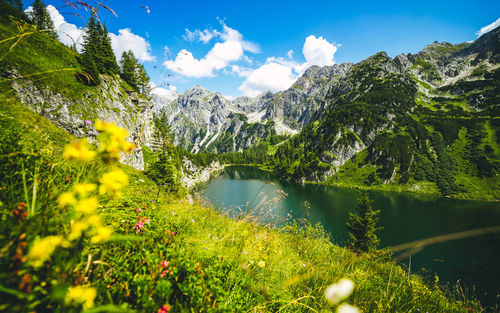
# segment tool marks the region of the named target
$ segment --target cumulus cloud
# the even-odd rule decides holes
[[[167,89],[159,86],[152,82],[151,85],[151,94],[166,98],[166,99],[170,100],[174,100],[178,97],[179,93],[177,92],[177,88],[174,86],[169,84]]]
[[[198,40],[206,44],[207,43],[213,38],[218,35],[218,32],[214,30],[210,30],[206,29],[202,31],[197,29],[194,31],[189,31],[189,29],[185,29],[186,33],[183,37],[185,40],[189,41],[193,41]]]
[[[111,33],[109,33],[112,43],[112,47],[118,60],[124,51],[132,50],[135,56],[141,61],[154,61],[155,57],[151,55],[151,48],[149,42],[142,37],[131,32],[127,27],[126,29],[120,29],[118,35]],[[54,27],[57,32],[59,41],[64,44],[70,46],[75,44],[78,51],[81,52],[83,41],[84,29],[78,27],[74,24],[68,23],[58,10],[53,5],[48,5],[47,9],[54,24]],[[33,11],[31,6],[24,11],[27,13]]]
[[[232,62],[243,59],[248,60],[244,54],[245,50],[254,53],[259,52],[259,47],[252,43],[243,40],[243,36],[236,30],[229,27],[222,22],[223,32],[213,31],[198,31],[191,32],[186,29],[186,36],[187,40],[195,40],[197,39],[201,41],[208,40],[207,42],[215,36],[220,38],[223,42],[217,42],[207,54],[203,58],[199,59],[195,58],[191,52],[185,49],[181,50],[177,55],[175,60],[167,60],[162,64],[169,69],[185,76],[197,78],[206,77],[214,77],[217,71],[226,68]]]
[[[496,21],[490,24],[483,27],[478,31],[476,33],[477,36],[480,37],[486,33],[500,26],[500,19],[499,17]]]
[[[59,41],[66,45],[71,46],[74,44],[76,45],[78,51],[80,51],[83,40],[83,29],[76,26],[76,25],[66,22],[65,18],[64,18],[54,6],[48,4],[47,10],[54,24],[54,27],[57,32],[58,37]],[[27,13],[33,12],[31,6],[24,11]]]
[[[150,53],[151,49],[150,44],[142,37],[131,32],[132,31],[128,28],[124,29],[120,29],[118,35],[111,33],[109,33],[112,42],[112,46],[114,51],[117,58],[120,58],[123,52],[130,50],[134,53],[135,57],[141,61],[153,61],[156,59]]]
[[[244,72],[246,79],[239,88],[245,96],[249,96],[253,97],[267,91],[281,91],[290,87],[301,74],[309,67],[314,65],[323,66],[335,64],[334,56],[337,50],[337,46],[329,42],[322,37],[318,37],[311,35],[306,38],[302,51],[306,62],[300,63],[293,60],[293,50],[287,51],[287,58],[279,57],[269,57],[264,65],[250,72]],[[241,69],[233,67],[233,72],[238,74],[242,72]]]
[[[254,97],[257,96],[263,92],[269,90],[274,92],[283,90],[289,88],[295,81],[297,77],[292,71],[291,67],[272,62],[264,65],[253,71],[249,74],[244,82],[238,89],[246,96]]]

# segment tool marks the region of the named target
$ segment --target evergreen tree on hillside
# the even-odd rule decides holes
[[[172,138],[170,126],[166,123],[168,122],[168,117],[165,110],[161,110],[158,115],[154,113],[154,117],[153,121],[155,126],[154,138],[157,142],[157,146],[155,148],[155,160],[147,167],[146,174],[149,176],[156,182],[158,186],[165,188],[165,190],[169,192],[178,193],[182,188],[179,181],[180,177],[179,170],[181,166],[180,156],[174,145],[170,142]]]
[[[32,23],[40,30],[47,30],[46,34],[47,33],[53,38],[57,39],[57,35],[54,29],[54,25],[49,13],[44,3],[40,0],[34,0],[32,7],[32,12],[30,12],[29,17]]]
[[[97,53],[98,46],[98,24],[93,14],[89,19],[86,26],[84,35],[83,39],[82,52],[80,56],[79,61],[82,67],[83,71],[87,74],[91,76],[91,79],[84,74],[78,74],[80,81],[89,85],[98,85],[100,82],[99,73],[99,69],[96,61],[95,61]]]
[[[77,73],[77,79],[81,82],[91,86],[95,86],[100,84],[100,79],[99,72],[95,63],[93,59],[90,54],[82,54],[79,58],[79,62],[81,65],[84,73]]]
[[[98,34],[98,47],[96,51],[95,60],[97,66],[101,74],[119,74],[119,69],[116,61],[116,57],[112,48],[111,39],[107,30],[106,25],[97,24]]]
[[[128,50],[130,51],[123,52],[121,57],[120,64],[120,74],[121,78],[127,82],[133,89],[143,94],[147,94],[149,89],[149,84],[150,80],[145,70],[143,65],[138,62],[134,55],[132,51]]]
[[[114,74],[118,73],[118,67],[114,53],[111,44],[111,40],[107,31],[106,27],[101,25],[96,19],[93,14],[89,19],[86,26],[82,50],[81,61],[85,60],[87,65],[92,64],[87,59],[92,59],[97,69],[98,73],[105,74]],[[89,69],[82,63],[84,70]]]
[[[376,234],[378,230],[382,229],[382,227],[377,227],[378,218],[377,216],[380,212],[380,210],[374,210],[372,206],[372,200],[370,200],[368,194],[365,192],[360,195],[358,199],[358,206],[355,213],[349,212],[349,220],[346,224],[349,234],[349,245],[353,250],[361,252],[370,252],[376,249],[380,241]]]
[[[28,20],[28,19],[23,9],[23,4],[21,0],[0,0],[0,16],[7,16],[11,15],[17,18],[23,19],[24,20]]]

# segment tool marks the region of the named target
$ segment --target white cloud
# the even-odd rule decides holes
[[[278,63],[268,63],[251,72],[247,77],[245,81],[238,89],[243,92],[243,95],[253,97],[257,96],[263,92],[270,90],[275,92],[289,88],[295,81],[297,77],[296,75],[292,73],[292,68]]]
[[[48,4],[47,9],[54,24],[54,28],[56,29],[59,41],[66,45],[70,46],[74,44],[76,45],[78,51],[80,51],[83,40],[83,34],[84,32],[82,28],[78,28],[76,25],[66,22],[65,19],[54,6]],[[25,11],[27,13],[32,11],[32,7],[28,7]]]
[[[179,95],[175,86],[169,84],[168,86],[169,88],[168,89],[158,86],[154,83],[152,81],[151,86],[151,94],[166,98],[166,99],[171,100],[175,100]]]
[[[500,26],[500,19],[499,17],[496,21],[488,25],[483,27],[478,31],[476,33],[477,36],[480,37],[486,33]]]
[[[207,43],[213,38],[218,35],[218,32],[214,30],[210,30],[206,29],[202,31],[197,29],[194,31],[189,31],[189,29],[185,29],[186,33],[187,34],[182,37],[186,40],[189,41],[193,41],[197,40],[201,41],[206,44]]]
[[[253,97],[267,91],[281,91],[289,88],[304,71],[311,66],[315,65],[322,66],[335,64],[334,56],[338,47],[321,37],[317,37],[312,35],[306,38],[302,51],[306,61],[303,63],[299,63],[293,60],[293,50],[289,50],[287,53],[288,60],[282,57],[268,57],[265,64],[249,73],[248,70],[244,72],[238,67],[233,67],[233,72],[246,78],[242,85],[238,88],[244,95]]]
[[[181,50],[177,55],[175,60],[167,60],[162,64],[169,69],[185,76],[198,78],[205,77],[214,77],[216,71],[226,68],[232,62],[237,61],[242,59],[249,60],[244,54],[245,50],[256,54],[260,49],[257,45],[243,40],[243,36],[236,30],[229,27],[222,22],[223,32],[205,30],[201,31],[197,30],[193,32],[186,29],[185,40],[194,40],[198,39],[202,41],[207,42],[215,36],[223,40],[215,44],[212,48],[203,58],[199,59],[195,58],[191,52],[185,49]]]
[[[149,42],[140,36],[132,33],[130,29],[126,28],[127,29],[120,29],[118,35],[111,33],[109,33],[112,42],[112,46],[116,56],[119,59],[124,51],[132,50],[135,56],[141,61],[154,61],[155,57],[150,54],[151,48]],[[64,44],[70,46],[76,43],[77,50],[80,51],[83,43],[84,29],[78,27],[74,24],[68,23],[65,19],[55,7],[48,4],[47,9],[54,24],[54,27],[57,31],[59,41]],[[32,12],[32,7],[28,7],[24,12]]]
[[[142,37],[132,33],[130,29],[126,28],[127,29],[120,29],[118,35],[111,33],[109,33],[112,42],[112,46],[116,56],[119,59],[124,51],[130,50],[134,53],[135,57],[141,61],[154,61],[155,57],[150,54],[151,47],[149,43]]]

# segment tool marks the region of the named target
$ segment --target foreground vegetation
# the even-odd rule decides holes
[[[0,176],[2,182],[1,199],[2,225],[0,229],[1,253],[1,275],[2,310],[27,311],[133,311],[150,312],[168,308],[173,312],[267,311],[302,312],[332,310],[323,296],[327,287],[341,278],[350,278],[355,284],[354,294],[346,300],[365,312],[463,312],[467,310],[481,312],[479,304],[467,300],[466,295],[454,293],[455,300],[446,297],[438,286],[428,286],[417,276],[409,276],[383,252],[357,255],[347,249],[333,245],[323,229],[303,223],[294,223],[280,229],[260,225],[247,216],[236,220],[224,216],[212,208],[190,203],[175,196],[158,190],[158,186],[142,173],[125,166],[119,166],[127,174],[129,182],[120,199],[101,193],[96,213],[113,234],[106,242],[95,241],[93,231],[87,230],[77,242],[69,246],[58,246],[52,254],[34,267],[29,253],[37,241],[50,236],[67,239],[74,230],[75,217],[70,210],[58,206],[58,199],[63,192],[74,190],[75,185],[87,182],[94,183],[108,171],[108,165],[99,160],[80,165],[61,159],[62,147],[73,140],[67,133],[55,127],[46,120],[14,102],[2,99],[0,121],[3,132],[0,136],[1,161]],[[84,290],[83,299],[71,294],[78,286]]]

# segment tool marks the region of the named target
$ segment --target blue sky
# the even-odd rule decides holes
[[[416,53],[426,45],[436,40],[457,43],[474,40],[481,28],[495,22],[499,23],[500,1],[421,1],[417,2],[389,1],[228,1],[130,1],[109,0],[103,2],[117,13],[118,18],[103,9],[100,14],[112,35],[115,51],[131,48],[143,62],[153,82],[167,89],[175,87],[181,93],[198,83],[211,91],[219,91],[228,98],[243,95],[255,96],[266,89],[276,91],[286,88],[310,65],[330,65],[334,63],[358,62],[380,51],[385,51],[392,56],[402,53]],[[59,22],[61,29],[77,34],[86,21],[71,14],[74,10],[64,6],[64,0],[46,0],[46,4],[56,7],[65,23]],[[81,8],[78,13],[86,15]]]

